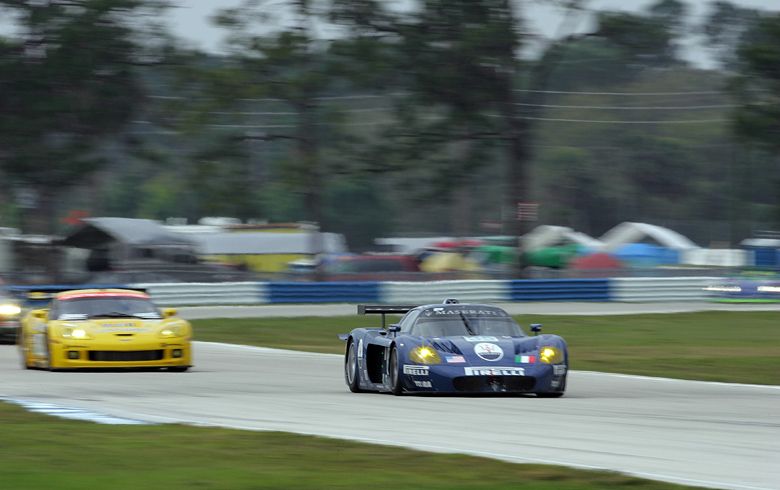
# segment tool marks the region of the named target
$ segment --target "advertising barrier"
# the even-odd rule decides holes
[[[637,278],[500,280],[469,280],[417,282],[253,282],[199,283],[152,283],[121,285],[84,285],[8,286],[9,290],[24,300],[28,306],[44,306],[51,294],[68,289],[122,287],[146,290],[158,305],[167,306],[249,305],[272,304],[343,303],[414,304],[437,303],[446,298],[454,298],[464,302],[591,301],[651,302],[660,301],[702,301],[714,299],[714,294],[709,289],[720,279],[713,277],[642,277]]]

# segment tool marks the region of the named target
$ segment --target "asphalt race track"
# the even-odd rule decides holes
[[[538,399],[534,397],[420,397],[349,393],[343,381],[341,356],[205,343],[196,343],[196,367],[189,373],[147,372],[56,372],[21,370],[15,346],[0,345],[0,397],[41,402],[117,416],[157,422],[174,421],[248,429],[290,431],[445,452],[460,452],[512,461],[560,464],[576,467],[612,469],[652,479],[719,488],[750,489],[780,489],[780,387],[723,384],[636,377],[572,371],[566,396],[560,399]]]
[[[343,382],[341,356],[196,342],[195,367],[190,373],[144,372],[77,372],[55,373],[21,370],[15,346],[0,345],[0,397],[87,410],[94,413],[154,422],[183,422],[258,430],[280,430],[418,448],[433,451],[466,453],[518,462],[532,462],[615,470],[653,479],[717,488],[780,490],[780,387],[720,384],[571,371],[566,397],[557,400],[530,397],[395,397],[389,395],[349,393]],[[513,314],[609,314],[654,313],[707,310],[780,310],[780,305],[745,305],[701,303],[622,304],[618,303],[519,303],[502,305]],[[330,316],[355,314],[355,305],[291,305],[287,306],[203,307],[179,308],[186,318],[282,316]]]

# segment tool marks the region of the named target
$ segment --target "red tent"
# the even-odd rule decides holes
[[[444,248],[448,249],[455,248],[472,248],[480,246],[484,243],[478,240],[468,239],[464,239],[460,240],[442,241],[433,243],[431,247],[440,248]]]
[[[623,263],[613,256],[606,253],[593,253],[593,254],[582,256],[575,258],[569,262],[569,268],[580,270],[595,270],[618,269],[624,268]]]

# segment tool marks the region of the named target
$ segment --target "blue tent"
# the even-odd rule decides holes
[[[679,255],[677,251],[657,245],[642,243],[630,243],[621,247],[612,254],[623,262],[633,267],[652,267],[675,264],[679,263]]]

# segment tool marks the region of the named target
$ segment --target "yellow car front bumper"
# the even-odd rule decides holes
[[[51,342],[49,346],[49,366],[53,369],[108,368],[176,367],[191,367],[192,353],[191,343],[187,340],[171,339],[165,342],[155,341],[120,344],[113,342],[69,341],[63,340]]]

